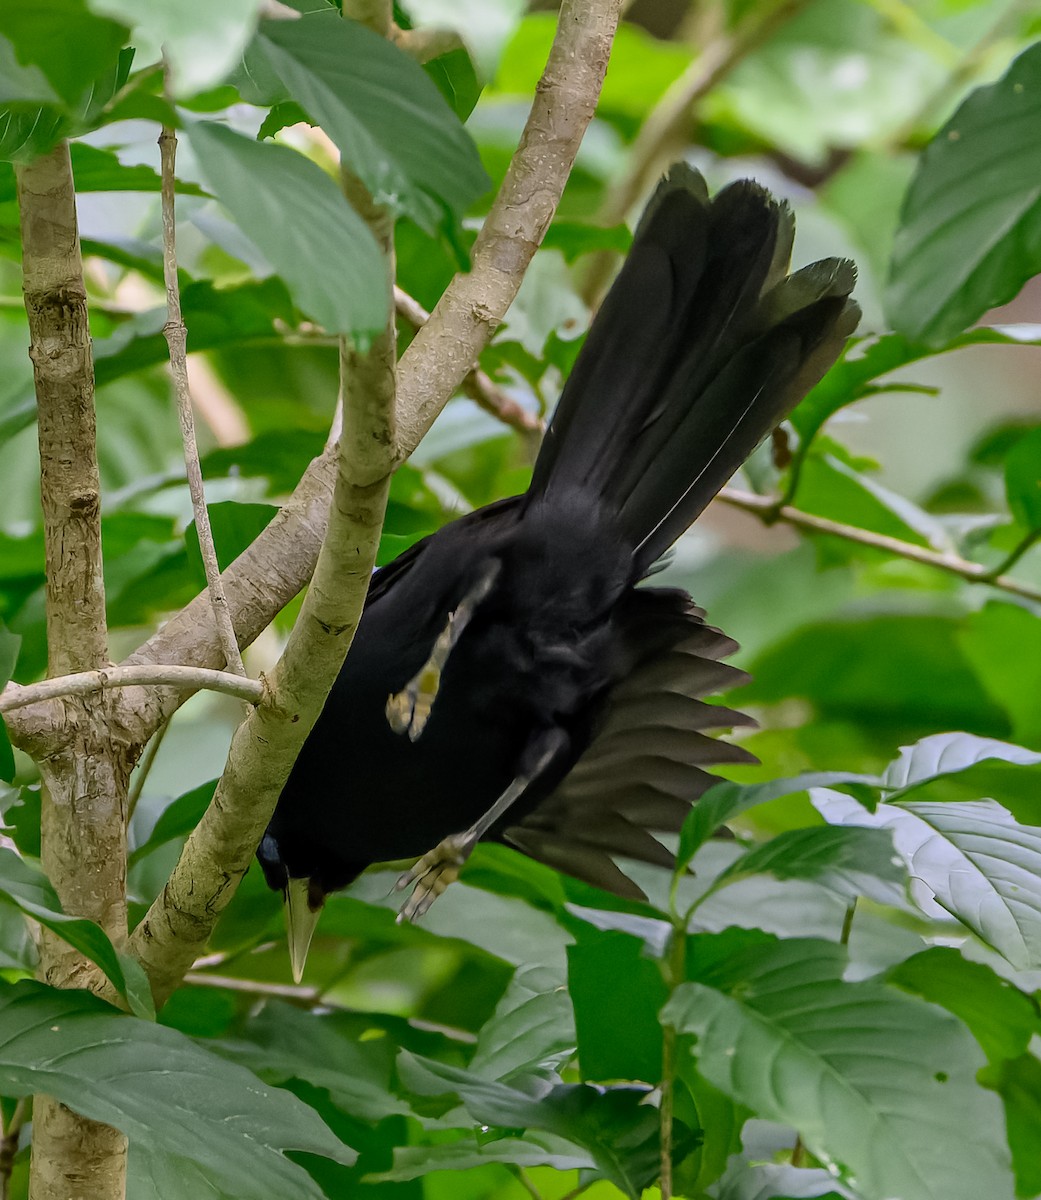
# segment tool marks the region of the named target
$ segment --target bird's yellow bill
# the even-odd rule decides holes
[[[309,903],[309,881],[305,878],[289,878],[284,889],[285,913],[289,953],[293,979],[298,985],[301,981],[310,944],[322,909],[312,910]]]

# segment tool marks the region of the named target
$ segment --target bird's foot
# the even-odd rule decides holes
[[[397,923],[412,922],[423,916],[434,902],[458,877],[477,840],[471,832],[449,835],[399,877],[395,885],[396,890],[401,891],[415,884],[412,894],[402,906],[397,917]]]

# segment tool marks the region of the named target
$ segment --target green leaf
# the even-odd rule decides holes
[[[1041,1030],[1037,1001],[997,975],[990,967],[969,960],[950,947],[934,946],[892,967],[885,976],[888,981],[948,1010],[968,1026],[992,1065],[1018,1057],[1026,1052],[1032,1036]]]
[[[840,945],[801,938],[785,941],[745,933],[740,942],[730,932],[689,938],[688,962],[694,981],[679,986],[662,1015],[678,1032],[696,1035],[696,1067],[710,1082],[764,1118],[796,1127],[808,1148],[866,1200],[898,1196],[912,1200],[1011,1200],[1012,1182],[998,1101],[977,1086],[975,1077],[984,1057],[964,1027],[948,1014],[875,981],[845,983],[846,954]],[[972,1135],[952,1137],[952,1131],[972,1131]]]
[[[470,1171],[488,1163],[504,1163],[516,1168],[551,1167],[558,1171],[596,1169],[594,1157],[569,1141],[536,1131],[528,1131],[521,1137],[504,1137],[488,1142],[479,1142],[472,1137],[445,1144],[399,1147],[394,1149],[394,1166],[389,1169],[368,1174],[365,1181],[373,1183],[394,1183],[426,1178],[428,1173],[441,1170]]]
[[[176,839],[187,836],[196,826],[208,807],[216,787],[216,779],[191,790],[174,800],[160,815],[146,841],[131,853],[127,864],[132,866],[160,847]]]
[[[1005,464],[1005,481],[1009,508],[1016,520],[1029,530],[1034,531],[1041,530],[1041,429],[1036,429],[1019,439],[1008,454]]]
[[[270,504],[252,504],[233,500],[207,505],[218,564],[222,572],[259,536],[279,511],[278,507]],[[196,526],[193,520],[184,532],[189,560],[195,571],[200,586],[205,586],[206,580]]]
[[[273,1195],[321,1200],[322,1193],[305,1171],[284,1157],[283,1149],[308,1151],[350,1164],[354,1157],[309,1108],[289,1093],[264,1086],[253,1074],[216,1056],[174,1030],[120,1014],[90,994],[53,989],[25,981],[15,986],[0,985],[0,1092],[8,1096],[29,1095],[42,1089],[85,1116],[118,1128],[129,1137],[133,1172],[162,1185],[162,1200],[194,1200],[217,1191],[244,1200],[268,1200]]]
[[[521,967],[516,972],[492,1017],[482,1025],[475,1052],[469,1064],[469,1070],[486,1078],[506,1080],[515,1075],[558,1068],[573,1056],[576,1044],[575,1020],[568,994],[560,987],[556,973],[537,967]]]
[[[40,69],[56,92],[69,107],[78,106],[84,95],[98,77],[114,66],[127,37],[127,29],[122,25],[92,14],[82,0],[34,0],[33,4],[6,4],[0,7],[0,31],[14,46],[20,63]]]
[[[803,444],[808,444],[830,417],[847,405],[883,390],[900,390],[900,382],[875,383],[886,375],[918,361],[974,345],[1000,344],[1009,345],[1036,345],[1035,327],[1029,326],[1018,332],[1013,327],[1006,329],[984,327],[961,333],[939,346],[933,346],[897,333],[888,333],[869,342],[863,339],[852,341],[841,358],[795,409],[791,418]]]
[[[103,929],[92,921],[65,914],[50,882],[43,873],[18,856],[13,850],[0,847],[0,898],[10,901],[22,912],[40,923],[97,965],[138,1016],[154,1019],[154,1008],[148,984],[138,963],[131,968],[129,981],[125,969],[126,961],[120,957]]]
[[[4,623],[0,620],[0,694],[9,681],[14,671],[22,638],[7,629]],[[0,717],[0,780],[12,781],[15,774],[15,763],[13,753],[2,717]]]
[[[1041,746],[1041,705],[1036,701],[1041,692],[1041,620],[1027,609],[1016,604],[993,601],[968,616],[958,642],[989,695],[1004,707],[1010,717],[1012,738],[1028,746]]]
[[[357,173],[377,202],[407,213],[431,232],[440,225],[444,207],[459,216],[490,186],[472,140],[423,69],[391,43],[356,22],[344,20],[332,12],[307,14],[297,21],[264,21],[255,42],[290,94],[337,144],[346,163]]]
[[[1026,280],[1041,271],[1041,193],[1038,189],[1038,165],[1041,154],[1041,45],[1034,45],[1021,54],[997,83],[974,90],[924,151],[907,195],[896,241],[886,301],[893,328],[936,346],[972,323],[988,310],[1012,299]]]
[[[201,121],[188,128],[186,135],[214,192],[247,236],[272,263],[302,309],[332,333],[349,333],[362,340],[379,332],[385,325],[390,301],[384,259],[370,231],[333,182],[321,169],[288,147],[254,141],[216,123]]]
[[[579,1063],[583,1078],[596,1080],[629,1079],[658,1084],[662,1069],[662,1036],[657,1014],[668,997],[659,962],[647,956],[642,941],[623,932],[601,932],[590,929],[580,934],[577,944],[568,947],[568,985],[574,1007],[574,1018],[577,1031]]]
[[[359,1042],[350,1016],[343,1014],[316,1015],[278,1002],[269,1002],[243,1026],[240,1037],[215,1044],[214,1050],[270,1080],[281,1082],[296,1078],[328,1091],[335,1104],[356,1119],[376,1123],[392,1114],[411,1114],[410,1106],[394,1093],[394,1048],[386,1038]]]
[[[779,1163],[761,1163],[753,1165],[738,1161],[725,1175],[716,1193],[716,1200],[819,1200],[855,1200],[853,1193],[837,1184],[831,1172],[820,1169],[802,1169]]]
[[[1041,1193],[1041,1063],[1034,1055],[1024,1054],[1016,1059],[1003,1062],[998,1068],[984,1070],[980,1079],[999,1093],[1005,1106],[1007,1132],[1017,1184],[1017,1196],[1022,1197],[1035,1197]]]
[[[142,62],[158,61],[161,52],[170,64],[173,90],[176,95],[187,96],[221,83],[242,52],[254,30],[261,0],[224,0],[216,4],[203,0],[180,0],[174,6],[162,0],[87,0],[89,7],[96,13],[112,17],[132,27],[131,42],[138,48]]]
[[[0,161],[19,163],[27,162],[51,149],[64,136],[67,127],[66,118],[54,109],[47,107],[17,105],[0,108]]]
[[[883,804],[871,814],[844,796],[822,789],[811,794],[815,804],[829,822],[891,829],[897,852],[904,858],[914,881],[912,892],[923,911],[935,916],[940,909],[950,914],[1020,970],[1041,968],[1041,828],[1020,825],[1004,807],[991,800],[937,802],[909,799]]]
[[[712,891],[753,874],[768,873],[779,879],[799,879],[816,881],[850,899],[865,895],[884,903],[899,903],[906,894],[908,876],[903,861],[896,855],[891,835],[886,830],[871,830],[855,827],[821,826],[787,831],[747,851],[728,866],[713,882]]]
[[[696,853],[720,826],[752,807],[816,787],[835,787],[865,785],[869,787],[877,786],[879,781],[876,777],[838,772],[820,772],[759,784],[744,786],[728,782],[717,784],[701,797],[686,819],[681,834],[676,863],[676,874],[684,872]]]
[[[510,1129],[540,1130],[563,1137],[591,1153],[599,1173],[634,1200],[656,1178],[659,1166],[657,1109],[645,1104],[647,1088],[618,1086],[607,1089],[590,1085],[550,1084],[536,1077],[527,1078],[524,1090],[475,1077],[467,1071],[403,1052],[398,1061],[406,1086],[420,1094],[435,1095],[451,1092],[458,1094],[472,1119],[486,1125]]]

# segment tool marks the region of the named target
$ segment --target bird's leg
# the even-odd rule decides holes
[[[399,911],[397,922],[412,922],[425,914],[433,903],[459,875],[461,869],[477,843],[546,769],[568,740],[563,730],[557,728],[546,731],[534,744],[535,756],[533,764],[514,779],[493,804],[471,827],[460,833],[449,835],[397,879],[395,890],[403,890],[415,883],[412,894]]]
[[[440,686],[441,676],[450,654],[480,604],[488,594],[500,570],[500,559],[492,559],[485,566],[475,585],[466,594],[456,609],[450,612],[446,624],[436,639],[430,656],[426,662],[402,690],[389,696],[385,708],[386,717],[393,731],[400,734],[407,733],[411,742],[415,742],[424,730]]]

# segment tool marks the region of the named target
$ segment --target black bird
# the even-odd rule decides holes
[[[748,722],[741,714],[700,700],[743,677],[718,659],[736,648],[678,588],[637,587],[753,450],[828,369],[857,323],[853,263],[829,258],[788,276],[794,227],[790,211],[754,182],[734,183],[710,200],[702,176],[678,164],[660,184],[638,226],[630,253],[594,322],[550,423],[527,493],[476,510],[420,542],[374,575],[362,620],[347,660],[285,786],[258,853],[268,884],[286,893],[293,969],[298,978],[323,899],[374,863],[425,855],[400,883],[419,882],[403,913],[415,917],[442,891],[477,840],[487,837],[623,896],[643,896],[611,855],[668,865],[672,857],[651,832],[677,831],[695,798],[715,781],[706,764],[753,760],[747,752],[707,736],[704,731]]]

